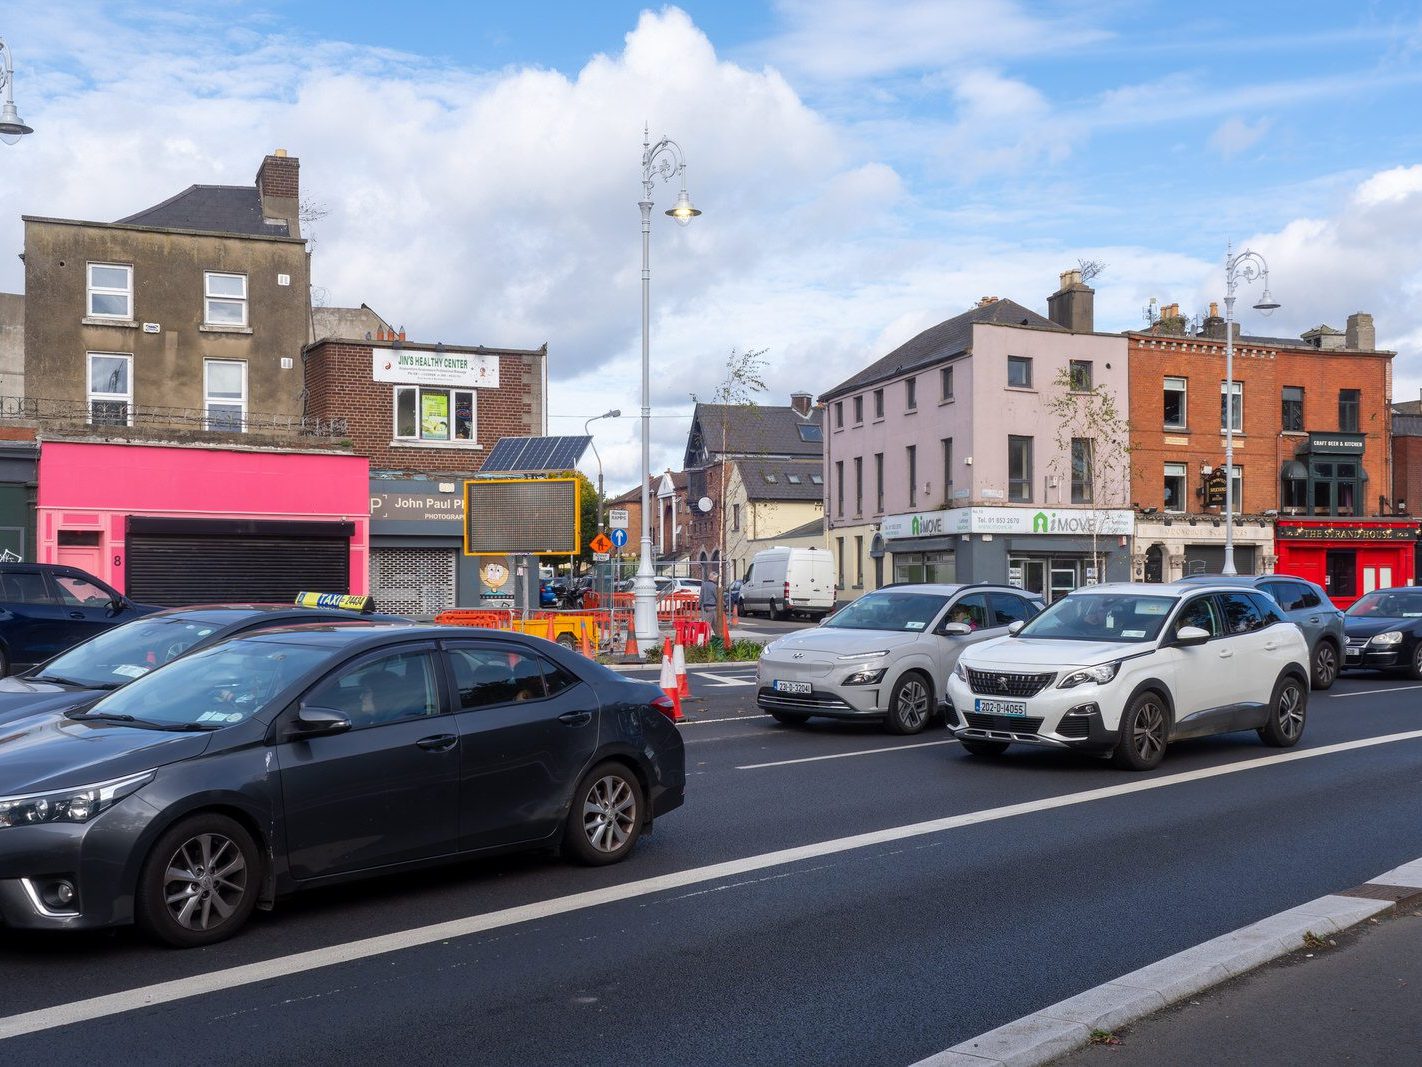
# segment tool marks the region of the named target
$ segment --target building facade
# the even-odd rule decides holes
[[[820,397],[826,409],[825,489],[826,536],[845,581],[840,595],[849,598],[895,581],[991,581],[1016,583],[1051,600],[1082,584],[1127,578],[1132,524],[1123,459],[1127,366],[1125,337],[1093,333],[1093,291],[1071,270],[1048,300],[1049,318],[1009,300],[986,298],[976,307],[926,330]],[[1103,420],[1122,431],[1106,433]]]
[[[822,463],[818,460],[791,460],[739,459],[730,464],[725,506],[727,526],[726,541],[730,581],[743,577],[756,552],[764,548],[778,536],[822,521],[823,502]]]

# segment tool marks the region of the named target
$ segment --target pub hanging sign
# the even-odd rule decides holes
[[[1205,475],[1205,481],[1204,494],[1206,507],[1225,507],[1227,495],[1227,480],[1224,466],[1219,466],[1214,468]]]
[[[1323,541],[1351,541],[1368,542],[1413,541],[1418,539],[1419,530],[1415,524],[1403,525],[1369,525],[1335,524],[1301,525],[1281,523],[1276,526],[1276,537],[1280,539]]]

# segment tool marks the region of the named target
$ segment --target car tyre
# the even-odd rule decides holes
[[[10,662],[4,649],[0,647],[0,678],[9,676],[10,672]]]
[[[185,818],[167,830],[151,849],[140,874],[135,899],[135,917],[140,928],[151,937],[173,947],[190,948],[212,944],[233,936],[246,923],[256,905],[263,880],[262,855],[250,833],[237,820],[211,811]]]
[[[933,716],[932,685],[925,676],[915,671],[909,671],[902,676],[892,689],[884,724],[888,732],[899,735],[911,735],[922,731]]]
[[[1339,671],[1339,652],[1331,640],[1321,640],[1315,650],[1311,667],[1311,684],[1313,689],[1321,691],[1329,689],[1337,678]]]
[[[1119,738],[1112,759],[1119,768],[1135,771],[1148,771],[1159,765],[1164,756],[1168,739],[1168,720],[1164,698],[1152,690],[1137,695],[1130,703],[1121,718]]]
[[[963,750],[976,757],[998,757],[1005,753],[1009,747],[1009,742],[972,739],[961,739],[960,744]]]
[[[1258,732],[1261,741],[1272,747],[1285,748],[1294,746],[1301,739],[1306,722],[1307,713],[1308,687],[1297,677],[1290,675],[1281,679],[1276,685],[1266,724]]]
[[[791,618],[791,612],[787,611],[782,607],[778,609],[774,601],[771,601],[769,607],[769,617],[773,620],[782,621]]]
[[[784,725],[791,726],[804,726],[810,717],[809,714],[780,711],[771,711],[770,714],[776,721]]]
[[[1419,642],[1414,649],[1409,672],[1410,677],[1416,680],[1422,680],[1422,642]],[[0,663],[4,663],[1,659]]]
[[[576,650],[576,643],[572,635],[567,633],[563,633],[556,638],[556,642],[571,651]]]
[[[643,829],[645,797],[637,775],[622,762],[606,761],[596,766],[585,775],[575,791],[565,828],[564,842],[566,850],[580,863],[591,866],[609,865],[625,859],[635,845]]]

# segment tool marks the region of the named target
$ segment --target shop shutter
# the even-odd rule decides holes
[[[455,590],[458,549],[371,548],[370,587],[379,610],[396,614],[431,617],[455,606]]]
[[[1184,549],[1184,574],[1221,574],[1224,562],[1224,550],[1222,545],[1186,545]],[[1252,575],[1257,573],[1256,564],[1256,554],[1257,546],[1250,544],[1235,544],[1234,549],[1235,563],[1237,572],[1242,575]]]

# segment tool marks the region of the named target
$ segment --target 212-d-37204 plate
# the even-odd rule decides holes
[[[1025,702],[976,698],[975,703],[975,711],[980,714],[1008,715],[1013,716],[1025,716],[1027,709]]]

